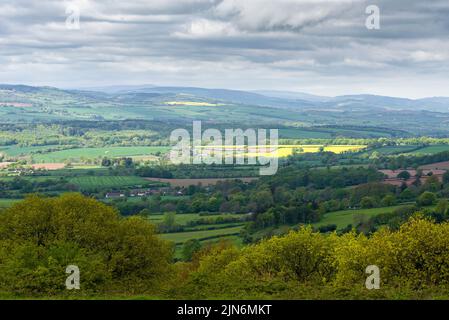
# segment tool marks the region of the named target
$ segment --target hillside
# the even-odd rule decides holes
[[[449,135],[449,98],[433,98],[417,100],[369,95],[358,95],[334,97],[321,97],[300,93],[264,91],[258,92],[250,92],[233,90],[184,87],[157,87],[153,86],[96,88],[104,91],[74,90],[64,90],[48,87],[35,87],[20,85],[0,85],[0,114],[3,123],[64,121],[73,120],[87,120],[91,121],[106,120],[154,120],[166,122],[173,121],[190,122],[194,119],[212,123],[249,123],[308,127],[313,126],[355,126],[385,128],[391,128],[417,135]]]

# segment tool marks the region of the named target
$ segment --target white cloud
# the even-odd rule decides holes
[[[419,50],[411,53],[410,56],[413,61],[420,62],[434,62],[447,61],[449,60],[449,56],[446,54],[440,52],[436,52],[426,51]]]
[[[104,84],[149,83],[172,85],[190,85],[244,89],[309,89],[318,94],[338,94],[364,90],[390,94],[393,89],[399,93],[447,95],[449,72],[449,4],[447,0],[435,0],[425,3],[418,0],[375,0],[381,9],[382,21],[381,30],[374,32],[365,29],[365,6],[373,2],[366,0],[130,0],[65,0],[2,0],[0,4],[0,82],[73,86]],[[69,3],[79,5],[81,13],[81,30],[67,30],[65,26],[65,8]]]
[[[231,23],[227,22],[216,21],[204,19],[198,19],[191,22],[187,25],[183,31],[174,33],[175,36],[180,37],[201,38],[228,36],[235,36],[239,34],[239,33],[234,27]]]

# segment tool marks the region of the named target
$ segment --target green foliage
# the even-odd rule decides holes
[[[443,183],[445,184],[449,183],[449,172],[448,170],[445,174],[444,172],[443,179]]]
[[[435,193],[429,192],[427,191],[420,195],[417,200],[417,204],[421,206],[428,206],[436,203],[437,199],[437,197]]]
[[[194,254],[198,252],[202,247],[201,243],[199,240],[195,239],[190,239],[183,244],[182,249],[182,257],[184,261],[188,261],[192,260]]]
[[[8,209],[0,217],[0,291],[30,295],[40,294],[49,295],[65,293],[66,267],[71,264],[79,266],[81,274],[81,290],[78,294],[100,293],[118,290],[123,293],[143,293],[155,290],[169,275],[172,250],[170,245],[155,236],[155,227],[139,216],[127,219],[120,218],[115,210],[94,200],[75,194],[67,194],[57,198],[30,197]]]
[[[425,290],[432,298],[432,293],[438,295],[449,283],[449,251],[445,249],[449,247],[449,223],[437,224],[417,217],[404,224],[398,231],[380,230],[369,237],[351,232],[339,236],[335,234],[327,235],[312,232],[311,228],[302,228],[283,237],[276,237],[240,250],[233,247],[217,248],[200,257],[199,261],[189,266],[190,274],[178,291],[193,298],[209,298],[213,297],[226,298],[260,298],[305,299],[313,297],[322,299],[342,297],[353,298],[410,298],[418,296]],[[366,277],[365,268],[370,265],[378,265],[381,273],[381,289],[373,292],[364,289]]]
[[[445,216],[447,216],[449,212],[449,201],[445,199],[440,199],[442,200],[439,200],[437,205],[435,209],[435,212],[440,215]]]
[[[376,202],[375,198],[371,197],[363,197],[360,203],[361,208],[364,209],[368,209],[373,208],[377,206],[377,202]]]
[[[395,205],[397,201],[395,196],[393,195],[387,195],[382,199],[381,204],[384,207],[388,207],[393,206]]]
[[[399,173],[397,177],[397,178],[405,180],[407,180],[411,178],[411,174],[407,171],[403,171]]]

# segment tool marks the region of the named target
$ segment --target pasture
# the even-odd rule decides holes
[[[234,235],[238,235],[244,226],[238,226],[234,227],[220,229],[210,230],[204,230],[188,232],[171,233],[161,234],[159,235],[162,239],[173,242],[176,244],[181,244],[191,239],[204,240],[219,239],[223,237]]]
[[[442,152],[449,151],[449,145],[431,145],[433,146],[428,146],[406,154],[410,155],[426,155],[440,153]]]
[[[346,210],[342,211],[327,213],[320,222],[313,224],[314,227],[320,227],[330,225],[336,225],[338,231],[346,227],[351,224],[355,227],[355,218],[359,215],[364,217],[369,218],[382,214],[386,213],[390,213],[394,211],[399,208],[406,206],[404,205],[399,205],[397,206],[368,209]]]
[[[71,177],[67,176],[48,175],[46,176],[21,176],[20,179],[27,180],[31,182],[39,182],[54,181],[56,184],[61,178],[66,178],[70,184],[76,185],[83,191],[105,190],[112,189],[118,189],[132,187],[138,188],[158,185],[162,185],[157,182],[152,182],[140,177],[134,176],[95,176],[83,175]],[[4,176],[0,177],[0,181],[12,181],[19,177],[13,176]]]
[[[0,181],[12,181],[16,179],[26,180],[32,182],[37,182],[52,181],[57,182],[60,178],[61,180],[62,176],[58,176],[54,175],[56,176],[0,176]]]
[[[175,223],[184,226],[188,224],[190,222],[202,219],[210,219],[214,220],[221,217],[222,218],[243,218],[247,215],[243,214],[228,214],[206,215],[202,215],[195,213],[191,213],[189,214],[176,214],[175,217]],[[164,219],[164,215],[150,215],[148,219],[155,224],[163,222]],[[216,225],[213,226],[223,226],[218,224]],[[208,225],[206,226],[210,227],[213,225]]]
[[[249,183],[253,181],[257,181],[259,178],[248,178],[209,178],[187,179],[177,179],[155,178],[144,178],[148,181],[153,182],[158,182],[168,184],[173,187],[188,187],[192,185],[197,186],[195,185],[199,185],[206,186],[215,185],[219,182],[227,181],[240,180],[246,183]]]
[[[414,145],[406,145],[402,146],[386,146],[375,149],[369,152],[377,152],[384,155],[391,155],[405,153],[412,152],[417,150],[421,147],[420,146]]]
[[[69,182],[80,187],[82,190],[86,190],[101,189],[99,190],[108,189],[118,189],[126,187],[141,187],[151,185],[150,181],[148,181],[142,178],[134,176],[81,176],[77,177],[69,178]]]
[[[139,156],[150,156],[159,153],[165,153],[171,148],[164,146],[150,147],[114,147],[92,148],[80,148],[64,150],[32,155],[34,162],[39,163],[60,163],[66,161],[72,161],[77,162],[86,159],[96,159],[105,157],[110,158],[130,157]]]
[[[23,157],[28,156],[35,153],[42,152],[46,152],[53,149],[62,147],[64,146],[38,146],[24,147],[16,145],[12,146],[10,146],[0,147],[0,153],[3,153],[11,157]]]
[[[190,222],[201,218],[199,214],[193,213],[191,214],[176,214],[175,217],[175,223],[181,225],[185,225]],[[148,218],[151,222],[156,224],[158,223],[162,223],[164,219],[164,215],[150,215]]]

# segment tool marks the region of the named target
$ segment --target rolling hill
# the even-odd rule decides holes
[[[0,116],[3,123],[16,123],[85,120],[91,121],[108,120],[120,121],[130,119],[140,120],[173,121],[189,122],[199,120],[210,123],[250,123],[254,125],[280,125],[305,127],[326,126],[353,126],[387,128],[408,132],[411,134],[440,136],[449,134],[449,98],[440,97],[417,100],[370,95],[353,95],[333,97],[322,97],[301,93],[277,91],[263,91],[251,92],[235,90],[186,87],[159,87],[150,85],[138,86],[121,86],[89,89],[65,90],[49,87],[36,87],[21,85],[0,85]]]

